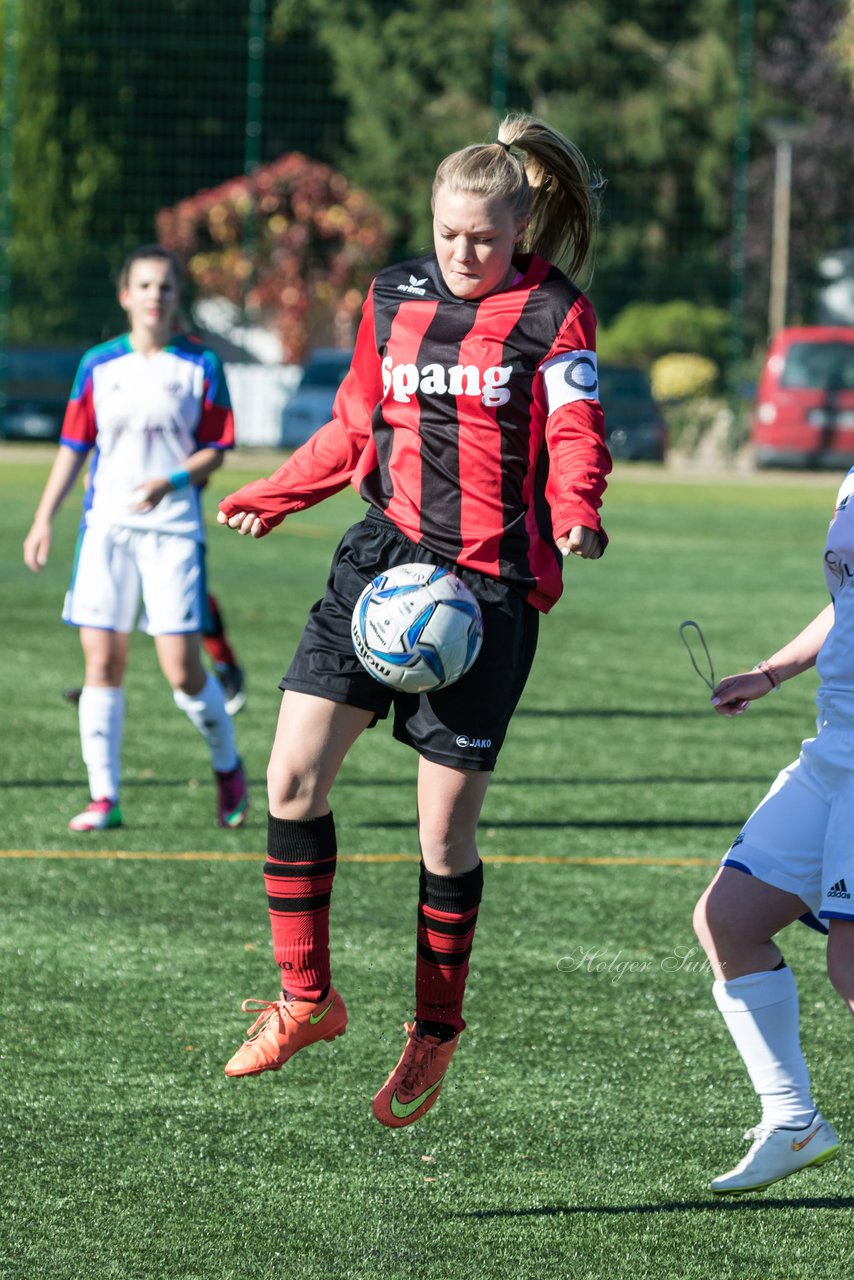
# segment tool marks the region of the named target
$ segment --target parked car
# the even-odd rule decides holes
[[[11,347],[6,351],[7,362],[0,385],[0,434],[5,439],[57,441],[59,437],[65,409],[83,349]]]
[[[797,466],[845,468],[854,465],[854,326],[805,326],[782,329],[772,341],[758,385],[751,435],[756,463],[760,466]]]
[[[605,414],[606,443],[614,459],[663,461],[667,442],[667,427],[652,394],[649,378],[644,370],[635,366],[610,364],[600,362],[598,366],[599,380],[599,399]]]
[[[305,366],[303,375],[294,393],[284,408],[280,443],[282,447],[295,447],[303,443],[331,419],[333,402],[339,386],[349,369],[353,354],[352,349],[318,348],[310,356]]]

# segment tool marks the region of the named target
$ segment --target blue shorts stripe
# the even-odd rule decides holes
[[[754,874],[750,868],[737,860],[731,859],[725,856],[721,863],[721,867],[730,867],[743,872],[748,875],[753,876]]]

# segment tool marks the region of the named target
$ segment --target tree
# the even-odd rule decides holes
[[[179,252],[185,259],[198,296],[223,297],[245,309],[250,318],[278,329],[286,360],[301,363],[310,344],[351,345],[356,325],[369,280],[388,250],[384,218],[370,200],[334,169],[292,152],[250,174],[198,193],[159,213],[157,220],[160,243]]]
[[[105,317],[118,324],[110,276],[129,247],[154,235],[154,212],[245,171],[248,2],[229,0],[150,0],[131,6],[108,0],[27,0],[20,4],[19,75],[12,209],[13,332],[17,338],[98,337]],[[590,292],[604,322],[631,301],[688,298],[700,305],[724,305],[729,291],[729,228],[736,104],[736,0],[522,0],[507,0],[507,100],[512,107],[533,110],[572,136],[607,180],[597,266]],[[448,150],[496,135],[492,93],[499,63],[500,5],[494,0],[465,0],[438,13],[432,0],[270,0],[264,72],[262,164],[293,150],[334,165],[388,215],[394,257],[430,245],[430,186],[436,163]],[[756,332],[762,331],[770,231],[771,149],[758,124],[765,115],[798,112],[812,127],[807,141],[795,148],[792,313],[809,316],[812,273],[817,257],[840,242],[850,210],[852,156],[851,83],[839,66],[854,46],[841,20],[851,12],[851,0],[764,0],[756,9],[756,70],[749,254],[749,314]]]
[[[10,320],[10,337],[20,341],[39,341],[74,331],[79,310],[80,280],[94,267],[98,256],[94,212],[95,193],[105,194],[113,188],[118,173],[115,159],[99,131],[91,109],[80,102],[70,101],[65,91],[67,72],[61,50],[74,49],[81,22],[79,9],[56,0],[43,0],[22,8],[23,22],[19,32],[4,32],[4,37],[18,40],[17,119],[14,142],[14,172],[10,194],[13,232],[9,255],[13,286]]]
[[[840,65],[849,78],[852,88],[854,88],[854,0],[847,0],[843,13],[837,37],[832,43],[832,47]]]
[[[698,0],[692,6],[640,0],[628,7],[616,0],[600,0],[596,4],[565,3],[555,15],[546,0],[534,0],[516,20],[517,81],[530,107],[575,139],[607,179],[596,272],[591,290],[603,320],[631,300],[659,301],[681,296],[700,304],[722,304],[728,295],[728,263],[721,244],[728,230],[732,143],[735,125],[736,82],[731,4],[723,0]]]
[[[571,136],[608,180],[593,295],[604,319],[632,298],[664,299],[681,294],[701,303],[724,303],[728,290],[728,263],[723,242],[728,231],[732,141],[735,127],[736,81],[731,0],[697,0],[690,6],[671,0],[637,0],[629,9],[619,0],[508,0],[508,100],[513,107],[535,111]],[[336,90],[346,103],[346,149],[338,160],[345,172],[370,191],[391,217],[396,252],[412,252],[430,243],[429,192],[435,165],[444,154],[469,142],[494,137],[496,120],[490,101],[496,41],[495,0],[471,0],[443,12],[439,39],[431,0],[356,0],[278,0],[275,20],[288,39],[309,23],[331,62]]]
[[[155,211],[198,189],[212,186],[245,169],[246,155],[247,47],[248,4],[227,0],[152,0],[127,6],[110,0],[23,0],[18,31],[3,34],[19,42],[14,167],[11,195],[13,216],[11,333],[18,341],[90,340],[122,323],[112,279],[127,250],[155,238]],[[269,35],[264,60],[265,85],[262,161],[296,147],[332,150],[340,138],[340,105],[331,92],[325,58],[309,32],[287,45]],[[312,112],[297,109],[315,91],[318,105]]]
[[[818,261],[829,250],[850,245],[854,170],[854,99],[851,82],[837,54],[845,18],[851,14],[848,0],[793,0],[784,7],[781,19],[757,51],[757,77],[760,94],[760,115],[790,117],[808,124],[808,132],[793,148],[789,310],[789,320],[808,322],[812,319],[815,292],[820,284],[816,272]],[[756,332],[764,334],[767,307],[772,218],[774,154],[770,143],[757,136],[757,156],[751,167],[748,255],[748,300]]]
[[[370,193],[390,218],[396,254],[419,250],[431,243],[428,201],[433,170],[445,152],[489,134],[492,117],[487,90],[493,34],[493,0],[468,0],[461,6],[442,8],[440,32],[433,0],[405,0],[401,3],[365,0],[277,0],[273,27],[286,42],[299,39],[308,27],[330,60],[334,89],[345,105],[345,143],[336,160],[351,179]]]

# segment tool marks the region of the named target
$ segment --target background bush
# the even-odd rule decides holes
[[[722,308],[698,305],[688,300],[679,299],[660,304],[641,302],[631,303],[622,310],[611,324],[600,328],[597,346],[603,358],[641,364],[648,367],[658,358],[669,353],[699,353],[720,364],[726,359],[730,320],[727,312]]]
[[[650,372],[653,394],[658,401],[678,401],[712,394],[717,385],[720,371],[714,361],[695,353],[672,352],[658,358],[653,364]]]

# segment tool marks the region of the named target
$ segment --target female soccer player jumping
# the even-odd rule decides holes
[[[748,1153],[733,1169],[710,1182],[718,1194],[754,1192],[804,1168],[824,1163],[838,1152],[839,1138],[817,1109],[800,1043],[798,995],[795,980],[773,936],[800,917],[827,931],[827,968],[832,985],[854,1014],[854,622],[854,468],[842,482],[824,550],[824,572],[832,600],[800,633],[754,670],[725,678],[714,690],[712,702],[719,714],[735,715],[794,676],[816,665],[820,680],[816,737],[803,741],[798,759],[781,772],[726,854],[719,872],[696,906],[694,926],[715,971],[714,997],[762,1105],[760,1122],[744,1136],[753,1140]]]
[[[63,612],[64,621],[79,628],[85,663],[85,684],[78,703],[81,744],[89,779],[91,803],[68,824],[73,832],[89,832],[116,827],[123,821],[119,806],[120,750],[124,718],[123,681],[131,633],[142,598],[145,630],[154,637],[158,660],[177,704],[207,741],[217,786],[217,817],[221,826],[241,826],[248,808],[245,781],[221,684],[202,667],[199,636],[205,603],[204,532],[198,490],[233,445],[233,418],[221,364],[214,353],[173,330],[179,304],[179,268],[172,255],[157,245],[140,247],[128,256],[120,276],[119,300],[130,321],[129,333],[89,350],[81,361],[64,420],[59,449],[23,549],[26,565],[38,573],[48,560],[54,518],[91,451],[92,458],[74,569]]]
[[[285,518],[352,484],[370,506],[365,518],[345,535],[335,555],[325,595],[314,607],[283,684],[284,695],[268,772],[269,830],[265,875],[274,947],[283,987],[281,998],[262,1005],[248,1039],[225,1067],[230,1077],[278,1069],[304,1046],[342,1034],[348,1021],[344,1002],[331,984],[327,919],[336,861],[336,837],[328,794],[346,754],[361,732],[394,708],[394,736],[419,752],[417,803],[421,855],[414,1016],[401,1059],[373,1101],[376,1119],[392,1128],[413,1123],[435,1103],[463,1027],[462,1002],[483,880],[475,832],[492,770],[533,661],[540,613],[549,611],[561,593],[562,555],[597,558],[605,547],[598,511],[610,465],[598,396],[594,315],[588,299],[551,261],[568,250],[571,273],[580,268],[590,249],[596,210],[596,184],[583,157],[569,140],[531,116],[506,118],[495,143],[470,146],[445,158],[436,172],[432,201],[435,252],[385,270],[374,280],[364,307],[351,370],[338,392],[332,420],[267,480],[255,481],[221,502],[219,520],[240,533],[262,537]],[[365,672],[354,654],[349,632],[353,605],[367,582],[391,566],[414,561],[440,564],[458,573],[482,605],[485,633],[480,657],[460,682],[430,695],[396,695]]]

